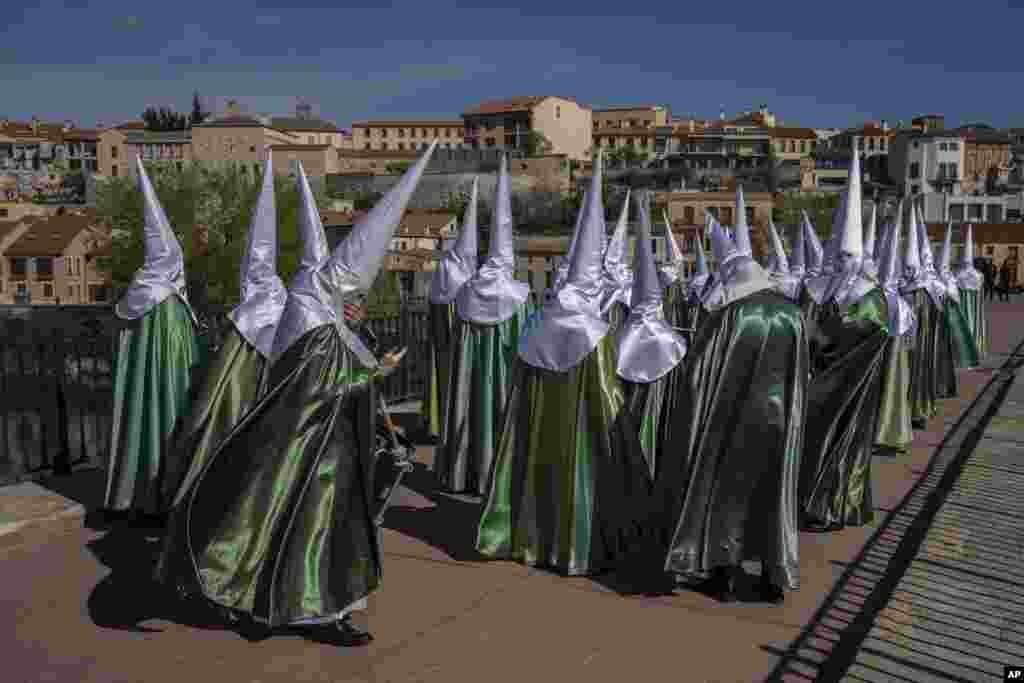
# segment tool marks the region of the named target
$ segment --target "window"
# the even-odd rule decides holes
[[[915,195],[919,193],[920,189],[921,188],[917,185],[912,185],[911,188],[911,193]]]
[[[49,283],[45,283],[43,286],[43,298],[53,298],[54,292],[53,285]]]
[[[686,224],[691,225],[695,223],[695,211],[694,207],[690,206],[686,206],[684,209],[684,221]]]
[[[733,221],[733,207],[720,207],[720,219],[723,223],[727,225],[731,225]]]
[[[27,284],[24,282],[18,282],[16,289],[18,296],[25,296],[27,293]]]
[[[94,284],[89,286],[89,290],[90,300],[95,303],[101,303],[107,301],[107,288],[108,287]]]
[[[118,157],[118,147],[115,145],[111,147],[111,158],[113,159],[117,159]]]
[[[920,177],[920,162],[912,162],[909,167],[909,179],[916,179]]]
[[[915,150],[916,149],[919,147],[919,141],[915,140],[916,141],[913,141],[912,146]]]
[[[962,222],[964,218],[964,204],[949,204],[949,220],[955,222]]]
[[[428,135],[428,131],[426,128],[422,128],[420,129],[421,135],[422,137],[426,137]]]
[[[947,169],[950,179],[958,179],[958,164],[954,162],[948,162],[947,165]]]
[[[36,267],[36,272],[39,277],[53,277],[53,257],[38,257],[35,259]]]
[[[10,258],[11,267],[10,268],[10,275],[24,277],[27,273],[27,259],[23,257]]]
[[[118,177],[119,173],[119,170],[118,165],[114,164],[116,165],[112,165],[111,170],[112,177]]]
[[[9,209],[5,208],[0,208],[0,218],[7,218],[9,215]]]
[[[489,137],[485,139],[485,143],[487,147],[494,147],[496,144],[496,139],[493,137]]]
[[[65,269],[65,274],[69,275],[73,275],[73,257],[64,257]]]
[[[947,151],[947,143],[939,143],[939,150],[942,151]]]
[[[875,139],[873,138],[869,138],[868,143],[868,147],[869,151],[875,151]]]
[[[968,215],[969,219],[975,219],[980,220],[982,216],[983,204],[969,204]]]
[[[959,143],[953,142],[949,144],[949,150],[952,151],[958,151],[959,149]]]
[[[382,144],[381,149],[384,150],[388,150],[389,148],[389,143],[385,142],[380,143]]]
[[[560,106],[556,105],[556,119],[560,118]]]
[[[405,147],[405,146],[404,142],[399,142],[398,144],[397,142],[398,150],[404,151]]]
[[[74,290],[73,286],[69,285],[68,285],[66,289],[68,299],[73,298],[74,294]]]
[[[1002,222],[1002,206],[997,204],[987,205],[987,222],[994,223],[998,223]]]
[[[398,137],[404,137],[405,135],[405,129],[403,128],[399,128],[398,130],[397,128],[397,133]]]

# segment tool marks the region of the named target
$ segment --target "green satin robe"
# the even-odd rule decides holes
[[[105,509],[121,511],[131,510],[148,514],[162,513],[161,497],[170,437],[188,406],[194,373],[203,362],[194,322],[186,305],[173,294],[137,320],[128,322],[120,334],[116,365],[110,460],[104,502]]]
[[[337,618],[380,586],[382,566],[378,535],[372,520],[376,371],[364,370],[342,341],[335,325],[317,326],[298,340],[271,366],[268,393],[249,411],[221,444],[173,513],[181,518],[167,538],[156,569],[156,579],[185,593],[197,591],[214,603],[273,626],[311,620],[325,621]]]
[[[650,383],[635,383],[622,380],[626,404],[637,430],[640,443],[652,481],[656,478],[659,447],[662,442],[664,428],[666,396],[670,391],[677,390],[681,363],[664,376]]]
[[[443,442],[436,450],[434,468],[440,487],[447,492],[484,495],[495,456],[502,417],[505,411],[510,391],[510,384],[520,336],[532,307],[528,302],[512,317],[496,325],[486,326],[463,321],[456,316],[453,328],[445,428]]]
[[[974,338],[979,359],[988,355],[991,351],[991,341],[989,333],[987,313],[981,291],[960,288],[961,307],[968,326]]]
[[[212,363],[208,366],[197,396],[188,409],[186,417],[172,438],[167,457],[165,475],[162,479],[163,487],[162,504],[166,509],[176,505],[204,468],[220,443],[262,395],[265,390],[268,363],[264,356],[250,343],[232,325]]]
[[[518,361],[508,410],[503,421],[498,452],[478,528],[477,549],[486,558],[518,561],[528,565],[548,567],[568,575],[588,575],[613,567],[628,558],[632,550],[643,548],[643,521],[649,511],[651,487],[648,471],[616,371],[614,338],[607,334],[593,351],[567,373],[542,370]]]
[[[912,344],[909,348],[910,372],[909,396],[912,420],[917,426],[936,415],[937,385],[938,328],[941,323],[939,311],[928,294],[924,289],[918,289],[909,293],[907,299],[914,311],[917,324],[916,333]]]
[[[948,297],[945,302],[945,320],[952,343],[954,366],[959,369],[972,369],[980,366],[979,352],[975,338],[964,314],[964,299],[959,303]]]
[[[910,383],[910,356],[906,340],[902,337],[890,337],[883,363],[883,374],[881,395],[875,444],[878,449],[900,452],[906,452],[911,446],[913,439],[910,400],[908,390]]]
[[[427,381],[426,392],[422,408],[424,423],[430,436],[438,438],[445,434],[445,418],[448,405],[448,383],[451,377],[450,367],[454,316],[454,303],[442,304],[429,303],[428,312],[429,323]]]
[[[761,291],[705,315],[687,355],[678,401],[669,419],[674,428],[660,455],[655,507],[662,519],[656,526],[664,535],[664,570],[691,579],[706,578],[715,567],[735,566],[745,560],[759,560],[777,585],[794,589],[799,585],[798,533],[796,495],[803,447],[809,358],[807,338],[800,309],[776,291]]]
[[[811,343],[811,362],[815,370],[808,392],[807,422],[803,464],[801,469],[799,498],[803,525],[815,528],[837,528],[867,524],[874,518],[871,460],[878,429],[878,418],[882,394],[886,351],[889,346],[887,302],[881,289],[875,288],[843,313],[832,303],[819,307],[819,317]]]
[[[936,334],[937,340],[936,367],[936,395],[937,399],[954,398],[958,395],[958,382],[956,372],[956,361],[957,355],[953,335],[953,324],[951,320],[951,313],[957,309],[950,306],[950,302],[947,297],[939,309]]]

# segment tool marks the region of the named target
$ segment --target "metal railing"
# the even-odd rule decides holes
[[[110,447],[119,328],[109,307],[72,307],[62,313],[58,307],[0,310],[0,482],[12,482],[45,472],[68,474],[77,466],[105,466]],[[378,339],[380,351],[406,346],[409,350],[400,367],[385,380],[382,393],[388,403],[404,402],[422,396],[426,380],[428,345],[428,320],[424,306],[404,306],[397,315],[367,321],[366,325]],[[210,350],[211,360],[231,327],[224,311],[200,312],[200,343]]]

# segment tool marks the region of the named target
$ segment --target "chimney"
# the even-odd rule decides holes
[[[225,114],[237,115],[241,113],[240,107],[237,101],[232,99],[227,101],[225,108]]]

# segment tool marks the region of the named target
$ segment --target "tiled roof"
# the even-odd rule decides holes
[[[379,159],[391,159],[402,160],[417,159],[420,155],[420,150],[349,150],[339,150],[339,158],[356,158]]]
[[[465,124],[460,120],[437,120],[433,121],[425,120],[410,120],[406,121],[398,120],[385,121],[379,120],[373,120],[369,121],[352,123],[352,128],[406,128],[410,127],[427,128],[433,127],[444,128],[462,128]]]
[[[268,117],[264,117],[246,114],[236,113],[231,113],[208,119],[196,127],[272,127],[272,120]]]
[[[592,135],[597,136],[654,136],[656,132],[655,128],[626,128],[608,127],[594,129]]]
[[[331,148],[331,145],[321,144],[274,144],[269,147],[275,151],[323,151]]]
[[[661,105],[642,105],[634,106],[624,105],[622,106],[616,106],[597,108],[592,109],[593,113],[629,112],[632,111],[649,111],[662,110],[667,108]]]
[[[808,128],[784,127],[776,127],[769,129],[770,136],[774,138],[801,139],[816,140],[817,136],[813,129]]]
[[[568,101],[575,102],[574,98],[559,96],[521,96],[491,101],[487,101],[466,110],[463,115],[507,113],[531,110],[549,97],[555,97]]]
[[[964,138],[966,142],[974,144],[997,145],[1012,145],[1013,141],[1010,135],[997,131],[989,127],[965,127],[967,126],[956,129]]]
[[[11,245],[5,250],[5,256],[60,256],[76,237],[84,230],[89,228],[93,220],[90,216],[70,215],[55,216],[34,222],[29,229]]]
[[[437,237],[440,230],[456,220],[455,214],[448,212],[423,211],[419,212],[408,211],[403,216],[397,233],[402,236],[410,236]]]
[[[288,117],[273,117],[271,120],[271,126],[278,130],[285,131],[308,132],[342,132],[334,123],[316,118]]]

